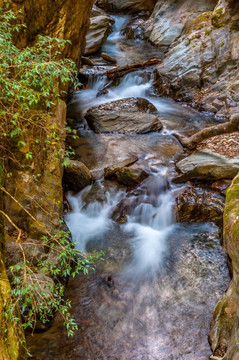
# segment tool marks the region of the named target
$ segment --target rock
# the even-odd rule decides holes
[[[138,204],[137,199],[136,201],[134,200],[138,198],[132,198],[128,197],[120,201],[116,206],[113,211],[112,215],[112,219],[117,222],[120,223],[126,223],[127,221],[127,215],[129,215],[131,210]]]
[[[226,192],[228,188],[231,184],[232,181],[230,180],[226,180],[222,179],[224,180],[220,180],[213,183],[211,185],[212,190],[216,191],[224,195],[226,195]]]
[[[117,62],[115,58],[111,57],[109,54],[105,53],[101,53],[101,57],[105,60],[112,63],[116,63]]]
[[[224,0],[220,1],[203,1],[199,2],[188,0],[181,2],[176,2],[172,0],[166,2],[159,0],[147,24],[146,35],[155,45],[171,45],[163,61],[156,69],[157,82],[155,83],[158,93],[187,101],[192,101],[204,110],[216,113],[220,111],[219,115],[228,116],[225,102],[238,101],[238,91],[235,89],[239,79],[237,69],[239,58],[238,42],[239,34],[238,21],[239,3]],[[219,99],[220,94],[226,95],[224,99]]]
[[[99,15],[101,16],[96,16],[90,19],[90,26],[88,32],[86,36],[86,46],[84,54],[87,55],[91,54],[99,50],[106,40],[108,36],[112,31],[112,25],[109,16],[105,15]]]
[[[226,359],[238,359],[239,346],[238,341],[238,329],[239,307],[239,285],[238,281],[239,277],[239,246],[238,248],[239,232],[239,175],[237,175],[233,181],[227,192],[224,214],[223,245],[229,257],[231,265],[232,280],[226,292],[214,309],[213,319],[209,339],[214,354],[222,344],[226,350]]]
[[[178,222],[214,222],[222,220],[223,213],[224,207],[224,202],[221,197],[207,190],[199,188],[195,188],[189,187],[180,192],[176,196],[176,218]]]
[[[214,1],[203,1],[197,2],[188,0],[181,2],[175,2],[174,0],[170,0],[166,2],[162,0],[163,1],[158,1],[150,18],[148,22],[148,29],[145,31],[151,42],[158,46],[164,45],[168,46],[172,44],[174,40],[180,36],[187,23],[192,19],[197,17],[201,13],[214,9]]]
[[[85,116],[89,126],[94,132],[99,133],[101,132],[106,133],[110,132],[127,133],[147,133],[153,131],[158,131],[162,129],[162,125],[157,115],[151,114],[157,110],[148,100],[141,98],[129,98],[110,102],[94,107],[88,110]]]
[[[119,162],[114,165],[111,166],[104,169],[104,175],[105,179],[109,179],[110,178],[120,169],[124,167],[132,164],[136,162],[139,159],[135,156],[133,156],[123,161]]]
[[[63,181],[67,186],[70,190],[76,191],[80,191],[81,190],[92,183],[93,179],[92,175],[90,171],[82,162],[75,160],[69,160],[69,164],[65,167],[64,172]]]
[[[220,99],[215,99],[212,101],[212,105],[218,110],[219,110],[223,107],[225,106],[225,102],[218,100]]]
[[[121,184],[128,186],[133,186],[140,183],[141,182],[146,178],[147,178],[149,174],[145,171],[142,169],[138,168],[134,169],[128,167],[118,168],[115,174],[118,182]]]
[[[94,66],[94,62],[90,59],[87,57],[82,57],[84,56],[81,57],[82,65],[85,65]]]
[[[127,13],[131,12],[131,13],[135,12],[144,11],[148,13],[149,14],[151,13],[157,0],[96,0],[96,5],[102,8],[107,11],[127,11]]]
[[[196,152],[182,160],[177,163],[176,168],[183,174],[176,177],[173,181],[176,183],[185,182],[192,179],[212,181],[223,179],[231,179],[236,176],[239,171],[239,158],[235,158],[229,159],[224,156],[206,148],[202,150],[197,152]]]
[[[47,258],[47,253],[46,255],[44,244],[40,241],[28,239],[26,245],[24,242],[20,242],[25,255],[27,261],[34,267],[38,265],[39,263]],[[22,252],[20,246],[15,242],[17,241],[10,238],[10,240],[6,242],[5,248],[5,252],[6,260],[7,267],[13,266],[22,263],[24,261]]]
[[[134,19],[121,31],[123,35],[125,35],[128,39],[141,40],[145,39],[145,22],[144,20],[137,17]]]

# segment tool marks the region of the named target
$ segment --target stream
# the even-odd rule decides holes
[[[133,72],[122,79],[117,86],[108,87],[107,93],[101,92],[107,84],[106,78],[96,72],[108,66],[95,54],[94,59],[96,67],[85,69],[89,77],[89,84],[86,90],[76,92],[68,108],[68,113],[78,130],[79,139],[72,143],[77,158],[89,167],[96,180],[93,185],[87,187],[77,194],[69,192],[66,196],[72,210],[65,215],[65,220],[79,249],[86,251],[103,250],[107,259],[93,272],[70,279],[66,296],[72,303],[72,313],[80,329],[72,338],[67,338],[62,319],[58,313],[49,331],[28,336],[28,344],[33,359],[128,360],[207,360],[211,353],[207,338],[212,318],[213,309],[228,285],[229,277],[225,255],[220,245],[219,229],[213,223],[175,223],[175,193],[187,185],[172,185],[171,180],[176,175],[175,162],[186,154],[171,132],[175,131],[188,135],[216,120],[205,113],[200,113],[185,105],[156,95],[153,88],[153,69]],[[142,97],[154,104],[163,125],[162,131],[145,134],[96,134],[88,128],[83,115],[88,108],[114,100],[123,99],[129,97]],[[163,56],[166,49],[157,49],[142,39],[132,40],[122,35],[122,31],[130,20],[130,16],[116,15],[114,30],[101,50],[115,57],[119,66]],[[138,187],[129,190],[115,181],[104,180],[104,168],[134,155],[138,157],[137,166],[150,174]],[[122,199],[128,199],[134,203],[129,212],[126,223],[120,224],[112,220],[112,214]]]

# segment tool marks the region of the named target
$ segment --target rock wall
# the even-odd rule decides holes
[[[27,29],[23,34],[21,33],[18,39],[18,44],[24,47],[25,46],[33,44],[38,34],[70,40],[72,42],[66,46],[63,52],[63,56],[78,62],[80,56],[83,52],[85,45],[85,36],[89,26],[89,14],[93,5],[93,0],[48,0],[50,1],[42,0],[35,1],[33,0],[13,0],[14,8],[18,9],[20,8],[23,12],[22,21],[27,25]]]
[[[225,360],[239,360],[239,335],[238,331],[239,327],[239,245],[239,183],[239,173],[227,191],[224,215],[224,233],[223,231],[224,245],[225,249],[229,256],[231,264],[232,278],[231,282],[227,291],[214,310],[214,315],[210,335],[210,340],[213,351],[216,353],[217,349],[224,349],[225,354]]]
[[[160,94],[169,95],[179,99],[190,101],[204,110],[212,112],[220,116],[228,116],[237,111],[236,107],[239,103],[239,74],[238,70],[239,58],[239,1],[192,1],[188,0],[183,2],[169,0],[169,1],[158,1],[152,15],[147,24],[146,34],[151,42],[157,45],[169,45],[165,60],[157,68],[157,79],[156,86]]]
[[[30,166],[26,166],[27,170],[20,168],[9,160],[8,178],[0,179],[9,194],[1,194],[0,209],[4,211],[23,232],[28,241],[37,242],[43,234],[56,232],[61,227],[60,220],[62,213],[63,196],[62,187],[62,159],[64,155],[65,126],[66,118],[66,105],[63,100],[53,111],[53,115],[48,124],[50,133],[54,127],[55,134],[59,141],[48,143],[48,149],[45,151],[36,144],[34,150],[37,155],[32,161]],[[84,51],[86,33],[88,29],[90,13],[94,0],[49,0],[41,0],[37,1],[29,0],[13,0],[12,4],[14,10],[22,9],[22,20],[27,26],[27,30],[20,34],[16,41],[18,46],[32,46],[38,34],[67,39],[71,41],[64,49],[62,56],[70,58],[77,62]],[[16,238],[11,225],[2,216],[0,230],[0,360],[17,360],[26,358],[26,354],[22,352],[21,341],[25,339],[20,323],[16,329],[9,322],[2,321],[2,312],[4,303],[10,301],[8,292],[10,288],[4,262],[14,264],[14,259],[20,260],[15,256],[17,252]],[[26,133],[29,142],[33,142],[39,134],[26,126]],[[18,160],[25,158],[24,149],[16,155]],[[33,216],[31,217],[22,209],[26,209]],[[41,145],[45,142],[46,138],[41,138]],[[34,253],[34,249],[30,249],[29,256]],[[5,332],[7,336],[7,341],[3,340]],[[39,179],[37,174],[41,174]],[[58,152],[59,156],[55,157]],[[14,201],[11,196],[15,197]]]

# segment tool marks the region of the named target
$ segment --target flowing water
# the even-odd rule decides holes
[[[86,276],[80,275],[69,281],[67,296],[72,302],[72,313],[80,327],[72,339],[67,338],[61,317],[58,313],[53,324],[47,332],[29,337],[28,342],[34,359],[142,360],[209,359],[210,349],[207,339],[214,306],[225,290],[229,280],[225,256],[220,245],[218,229],[214,224],[179,224],[175,222],[175,192],[180,189],[170,183],[175,171],[175,161],[184,154],[182,147],[172,135],[172,130],[188,134],[213,121],[205,114],[200,114],[184,105],[176,103],[169,99],[158,98],[152,89],[153,76],[151,71],[140,71],[127,75],[116,87],[109,87],[107,94],[99,95],[106,84],[106,78],[91,75],[88,90],[76,92],[68,109],[77,124],[80,138],[72,144],[76,152],[76,157],[87,165],[98,180],[91,186],[84,189],[78,194],[68,193],[67,197],[72,211],[66,214],[65,219],[78,248],[85,251],[104,250],[107,260],[94,271]],[[131,134],[95,134],[87,127],[83,114],[89,107],[107,102],[132,96],[146,98],[155,105],[164,127],[161,132],[141,135]],[[149,177],[138,187],[130,190],[114,182],[102,179],[104,167],[124,159],[135,154],[139,159],[136,165],[148,171]],[[117,16],[114,30],[103,49],[117,58],[118,62],[123,63],[133,53],[131,60],[135,58],[140,41],[132,49],[132,41],[127,41],[121,34],[121,30],[130,18]],[[119,224],[112,220],[112,215],[122,200],[130,202],[127,223]],[[152,58],[152,54],[148,53],[148,58]]]

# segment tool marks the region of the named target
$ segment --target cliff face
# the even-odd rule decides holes
[[[39,240],[43,234],[56,232],[61,227],[60,220],[62,212],[63,195],[62,188],[62,159],[64,155],[65,124],[66,118],[66,105],[63,101],[52,110],[53,115],[49,122],[49,128],[45,133],[54,131],[59,141],[48,143],[47,150],[35,148],[37,156],[27,170],[18,167],[11,162],[8,171],[11,175],[10,180],[1,176],[1,183],[15,200],[5,193],[1,195],[0,207],[26,235],[33,244]],[[41,0],[37,1],[29,0],[13,0],[12,5],[14,10],[22,9],[21,21],[27,25],[26,30],[20,34],[16,45],[23,47],[33,45],[38,34],[64,39],[72,42],[65,46],[62,57],[66,57],[78,62],[80,57],[84,50],[86,33],[89,25],[90,12],[93,4],[93,0]],[[11,262],[15,257],[18,247],[10,222],[6,222],[6,217],[1,217],[0,236],[0,337],[0,360],[7,360],[25,359],[25,353],[22,349],[21,342],[25,339],[20,323],[16,328],[12,327],[10,322],[2,321],[2,312],[4,304],[10,301],[8,292],[10,288],[5,267],[5,262],[9,265],[15,265]],[[36,133],[26,125],[25,132],[30,143],[34,143],[37,136],[43,135]],[[24,151],[15,155],[20,159],[25,157]],[[27,215],[23,208],[27,209],[37,221]],[[37,173],[41,173],[41,179],[36,179]],[[56,158],[55,154],[59,152],[63,155]],[[48,139],[42,139],[42,145]],[[43,255],[45,258],[44,248],[42,246]],[[30,257],[34,249],[29,252]],[[0,169],[0,175],[4,175]]]
[[[220,116],[230,116],[239,101],[238,73],[239,53],[239,3],[235,1],[191,1],[177,2],[171,1],[158,1],[153,13],[148,22],[147,35],[151,41],[157,45],[168,45],[169,49],[163,62],[158,67],[157,72],[159,93],[190,101],[198,105],[204,110],[212,112]]]
[[[32,0],[13,0],[14,6],[17,9],[21,8],[23,11],[23,22],[27,25],[27,29],[23,35],[22,33],[18,41],[19,45],[24,46],[31,45],[35,40],[38,34],[70,40],[72,42],[66,46],[63,52],[63,57],[70,58],[75,61],[78,61],[80,55],[81,55],[85,45],[85,37],[89,24],[89,14],[93,5],[93,0],[56,0],[58,1],[52,0],[49,1],[43,0],[36,1]]]

